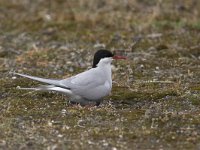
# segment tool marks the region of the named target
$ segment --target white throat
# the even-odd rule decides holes
[[[112,74],[111,67],[111,63],[113,59],[110,57],[109,58],[105,58],[101,59],[97,65],[97,68],[101,69],[106,77],[111,87],[112,85]]]
[[[111,58],[113,57],[109,57],[107,58],[102,58],[97,65],[99,67],[111,66],[111,63],[113,59]]]

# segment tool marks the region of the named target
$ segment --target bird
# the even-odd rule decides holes
[[[69,102],[73,104],[79,104],[82,106],[93,104],[97,106],[101,103],[102,99],[109,94],[112,88],[112,76],[111,63],[113,59],[126,59],[126,57],[118,55],[114,55],[111,51],[104,49],[100,49],[94,54],[92,68],[83,72],[65,79],[51,79],[38,77],[20,73],[12,72],[12,74],[27,78],[41,82],[46,84],[48,85],[41,85],[37,87],[31,88],[23,88],[19,87],[19,89],[25,90],[46,91],[55,91],[60,92],[66,94],[69,98]]]

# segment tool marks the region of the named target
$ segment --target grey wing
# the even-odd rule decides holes
[[[104,81],[103,78],[100,77],[101,75],[101,71],[100,73],[97,69],[93,68],[91,69],[86,71],[66,79],[60,80],[60,84],[64,86],[68,86],[71,90],[72,89],[80,87],[93,86],[101,84],[103,84]],[[98,77],[99,76],[99,79]]]
[[[68,79],[65,79],[61,81],[63,84],[68,85],[71,90],[73,93],[78,95],[89,100],[97,100],[105,96],[110,92],[110,88],[105,87],[105,82],[106,80],[103,73],[98,70],[93,68],[85,72],[79,74]]]

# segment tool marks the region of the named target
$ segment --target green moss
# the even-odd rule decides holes
[[[127,87],[113,87],[112,92],[112,96],[110,97],[114,100],[119,100],[129,102],[127,101],[134,102],[146,100],[151,100],[156,101],[160,99],[165,98],[167,96],[178,96],[178,93],[176,91],[172,90],[164,90],[164,91],[154,89],[156,90],[154,91],[140,91],[136,92],[136,91],[127,90]]]
[[[200,91],[200,84],[196,84],[198,85],[193,85],[191,86],[191,90],[196,91]]]
[[[171,29],[184,27],[185,25],[185,23],[181,21],[174,21],[166,20],[162,20],[160,21],[154,21],[154,26],[155,24],[156,28],[167,29]]]
[[[188,27],[192,27],[191,28],[199,30],[200,28],[200,20],[196,20],[198,21],[194,21],[189,24]]]
[[[197,95],[192,95],[187,98],[192,102],[193,105],[199,106],[200,104],[200,94],[195,94]]]

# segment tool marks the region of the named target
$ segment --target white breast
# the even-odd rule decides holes
[[[111,85],[107,80],[104,84],[104,85],[106,88],[107,89],[111,89]]]

